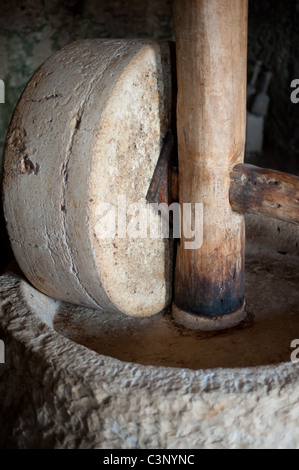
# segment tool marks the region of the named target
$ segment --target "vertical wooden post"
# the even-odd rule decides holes
[[[185,242],[189,241],[183,232],[177,249],[174,302],[172,314],[176,321],[192,328],[207,329],[218,329],[232,326],[244,319],[244,217],[231,209],[229,199],[230,172],[235,165],[243,162],[245,135],[246,113],[247,23],[248,0],[174,0],[173,11],[176,45],[178,90],[177,121],[179,165],[179,201],[182,209],[184,203],[192,203],[194,212],[194,203],[203,203],[203,243],[198,249],[187,249]]]

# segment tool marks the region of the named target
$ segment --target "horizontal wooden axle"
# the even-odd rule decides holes
[[[248,213],[263,215],[299,225],[299,177],[295,175],[275,170],[266,169],[247,164],[238,164],[233,169],[230,174],[229,200],[232,209],[242,214]],[[151,185],[151,194],[150,190],[146,199],[150,202],[164,202],[168,204],[178,200],[178,175],[177,168],[171,165],[170,153],[167,159],[163,151],[158,162],[156,170]],[[156,174],[163,174],[162,183],[157,184]]]
[[[229,198],[232,209],[240,213],[260,214],[299,225],[299,177],[294,175],[279,171],[261,168],[247,164],[239,164],[235,166],[230,174],[231,182],[229,192]]]

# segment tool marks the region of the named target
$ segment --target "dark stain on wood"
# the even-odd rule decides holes
[[[240,257],[241,263],[237,270],[236,261],[231,258],[216,257],[218,264],[205,275],[198,271],[196,263],[189,267],[189,276],[181,277],[177,281],[175,286],[174,299],[176,306],[182,310],[201,316],[212,317],[228,314],[241,307],[244,301],[244,292],[245,272],[244,268],[245,262],[245,244],[242,239]]]
[[[235,166],[230,174],[231,181],[229,194],[229,198],[232,209],[240,213],[245,213],[260,214],[299,225],[299,177],[294,175],[274,170],[260,168],[252,165],[244,164],[240,164]]]

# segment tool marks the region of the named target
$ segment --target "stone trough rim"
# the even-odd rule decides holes
[[[137,363],[123,361],[109,356],[105,356],[67,338],[57,331],[38,315],[31,310],[24,294],[24,288],[28,286],[39,295],[57,304],[68,305],[52,299],[39,292],[24,279],[12,272],[8,272],[0,276],[0,332],[6,346],[11,341],[18,343],[18,347],[22,349],[22,364],[26,362],[26,351],[30,350],[29,364],[34,352],[34,358],[42,362],[46,370],[51,369],[54,375],[66,374],[85,384],[90,390],[109,387],[109,395],[129,393],[132,387],[145,388],[153,392],[165,395],[169,391],[173,392],[177,390],[181,393],[205,393],[220,390],[224,393],[245,393],[264,389],[267,393],[278,387],[282,388],[299,380],[299,368],[291,362],[247,367],[226,368],[222,367],[195,370],[187,368],[164,366],[144,365]],[[14,356],[6,362],[18,369]],[[61,353],[54,355],[55,361],[53,359],[53,347]],[[75,356],[80,357],[80,363],[76,364]],[[43,383],[47,379],[46,375],[40,378]],[[108,376],[107,371],[113,371],[113,376]],[[126,378],[126,387],[124,388],[124,374]],[[16,311],[19,315],[16,322]]]

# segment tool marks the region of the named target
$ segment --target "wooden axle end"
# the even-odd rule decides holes
[[[245,319],[246,315],[245,304],[245,300],[243,305],[237,309],[230,313],[224,315],[211,317],[205,317],[194,314],[184,311],[179,308],[173,303],[172,306],[172,318],[175,323],[186,328],[195,330],[210,331],[214,331],[227,329],[238,325]]]

